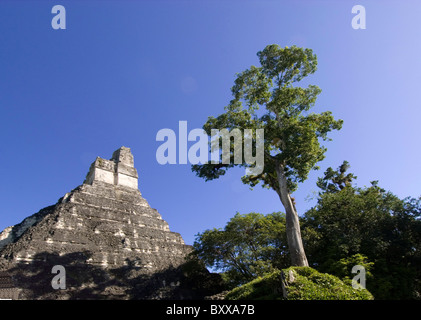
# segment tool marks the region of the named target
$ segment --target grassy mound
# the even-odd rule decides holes
[[[267,300],[282,299],[281,279],[282,279],[280,269],[263,277],[259,277],[239,287],[237,287],[230,291],[225,297],[225,299],[232,300]]]
[[[225,297],[225,299],[232,300],[258,300],[262,299],[266,300],[273,299],[304,300],[370,300],[374,297],[366,290],[358,290],[340,280],[340,279],[332,275],[321,273],[309,267],[291,267],[282,271],[278,270],[263,277],[260,277],[248,283],[233,289]],[[284,288],[282,288],[282,281],[284,273]],[[285,290],[286,298],[282,295]]]

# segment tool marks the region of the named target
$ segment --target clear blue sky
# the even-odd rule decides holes
[[[187,120],[189,129],[200,128],[209,116],[221,114],[231,98],[230,91],[236,73],[258,63],[256,53],[269,44],[290,45],[312,48],[318,57],[318,71],[307,80],[323,90],[313,111],[331,110],[336,118],[344,119],[343,130],[334,133],[320,171],[313,172],[295,194],[298,212],[302,214],[315,203],[305,199],[317,190],[315,182],[328,166],[336,167],[348,159],[359,186],[369,185],[369,181],[379,180],[382,187],[402,197],[421,195],[420,109],[421,61],[421,1],[257,1],[0,1],[0,134],[1,140],[0,229],[18,223],[24,218],[55,202],[67,192],[82,183],[91,163],[98,156],[109,159],[113,151],[123,145],[131,148],[139,174],[139,188],[152,207],[156,208],[174,231],[179,232],[188,244],[193,244],[195,234],[209,228],[222,227],[237,211],[269,213],[283,209],[275,192],[258,187],[251,191],[239,181],[244,169],[230,171],[223,179],[207,182],[195,176],[188,165],[159,165],[154,154],[161,143],[154,139],[161,128],[170,128],[177,132],[179,120]],[[356,3],[366,7],[367,29],[353,30],[351,9]],[[66,30],[53,30],[51,8],[59,3],[66,8]]]

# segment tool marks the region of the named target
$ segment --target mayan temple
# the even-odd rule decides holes
[[[191,251],[191,247],[185,244],[180,234],[172,231],[156,209],[151,208],[138,189],[138,173],[134,166],[133,156],[129,148],[122,147],[114,152],[110,161],[98,157],[91,166],[83,184],[66,194],[54,205],[47,207],[28,217],[18,224],[7,228],[0,234],[0,270],[3,286],[0,282],[0,298],[27,299],[183,299],[200,298],[200,291],[193,280],[188,278],[183,268],[187,254]],[[202,269],[202,280],[212,275]]]

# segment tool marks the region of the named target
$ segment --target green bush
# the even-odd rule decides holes
[[[277,270],[269,274],[255,279],[241,286],[235,288],[228,293],[225,297],[225,299],[232,300],[243,300],[247,299],[252,300],[271,300],[282,299],[281,276],[281,270]]]
[[[321,273],[309,267],[291,267],[283,270],[285,277],[287,296],[287,300],[372,300],[373,296],[366,290],[353,288],[333,275]],[[260,277],[246,284],[231,290],[225,297],[225,299],[232,300],[243,300],[248,299],[253,300],[266,299],[264,300],[280,299],[284,299],[282,291],[282,272],[278,270],[263,277]]]
[[[288,300],[372,300],[373,296],[365,289],[354,289],[350,285],[345,283],[338,278],[332,275],[318,272],[314,269],[307,267],[291,267],[283,271],[286,274],[288,286]],[[290,276],[290,271],[291,271],[295,281],[291,281]]]

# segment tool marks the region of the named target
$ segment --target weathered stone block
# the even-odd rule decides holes
[[[138,189],[138,176],[137,171],[134,167],[133,155],[131,153],[130,148],[122,147],[120,149],[116,150],[110,160],[106,160],[98,157],[91,166],[84,183],[92,185],[95,182],[104,182],[104,183],[122,186],[133,189]]]

